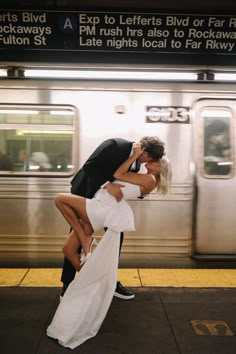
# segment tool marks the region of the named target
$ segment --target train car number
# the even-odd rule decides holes
[[[170,107],[150,106],[146,106],[146,122],[149,123],[161,123],[189,123],[190,109],[189,107],[176,107],[174,106]]]

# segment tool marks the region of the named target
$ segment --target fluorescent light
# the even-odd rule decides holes
[[[224,161],[226,162],[217,162],[217,165],[221,166],[234,165],[232,164],[234,163],[230,162]]]
[[[0,114],[4,113],[9,114],[31,114],[31,115],[35,114],[39,114],[39,111],[33,110],[24,110],[8,109],[0,109]]]
[[[67,110],[61,111],[57,110],[59,111],[50,111],[50,114],[53,115],[74,115],[74,112],[68,110],[67,112]]]
[[[39,170],[40,168],[40,166],[38,165],[29,165],[29,170]]]
[[[16,135],[34,134],[51,134],[49,135],[56,134],[64,135],[69,134],[73,134],[73,132],[68,130],[69,131],[63,130],[52,131],[48,130],[17,130]]]
[[[40,70],[26,69],[24,73],[25,77],[28,78],[36,77],[41,78],[56,78],[79,79],[100,79],[133,80],[197,80],[197,73],[185,72],[172,72],[138,71],[123,71],[87,70],[81,71],[83,70]]]
[[[7,70],[5,69],[0,69],[0,77],[7,77]]]
[[[74,165],[67,165],[67,167],[66,165],[67,169],[71,169],[74,168]],[[57,169],[61,169],[62,167],[59,163],[57,166]]]
[[[214,74],[215,80],[226,81],[236,81],[236,73],[216,73]]]
[[[227,110],[219,110],[209,109],[205,109],[207,110],[203,110],[200,115],[202,116],[200,117],[207,118],[213,118],[211,117],[215,118],[219,118],[217,117],[224,118],[228,118],[232,116],[231,112]]]

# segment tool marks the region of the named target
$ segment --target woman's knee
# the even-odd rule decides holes
[[[59,194],[58,194],[54,197],[54,201],[57,206],[59,199]]]
[[[67,256],[67,257],[72,255],[71,247],[69,247],[67,243],[65,243],[62,248],[62,250],[65,256]]]
[[[63,252],[65,256],[67,251],[67,246],[64,244],[62,248],[62,252]]]
[[[72,248],[67,242],[63,245],[62,250],[62,251],[67,258],[70,258],[77,254],[77,253],[76,249]]]
[[[62,195],[63,197],[62,193],[59,193],[55,196],[54,201],[56,206],[59,207],[57,206],[61,205],[62,201]]]

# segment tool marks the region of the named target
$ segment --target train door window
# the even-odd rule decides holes
[[[229,177],[232,171],[232,166],[233,162],[232,157],[231,134],[231,129],[232,113],[230,109],[224,108],[205,108],[201,112],[202,121],[203,125],[203,147],[204,175],[209,178],[213,177],[217,178],[222,177]]]
[[[75,127],[75,110],[71,107],[52,106],[48,107],[37,106],[31,107],[13,106],[0,106],[0,174],[4,173],[34,175],[37,174],[47,175],[64,174],[71,174],[74,172],[73,159],[73,146]]]

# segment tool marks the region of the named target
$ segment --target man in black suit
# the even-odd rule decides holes
[[[130,156],[134,142],[119,138],[112,138],[114,139],[109,139],[100,144],[73,178],[71,184],[71,193],[88,198],[92,198],[98,189],[102,187],[107,189],[109,193],[115,197],[117,201],[121,201],[123,194],[120,185],[112,183],[114,179],[113,175],[117,168]],[[131,166],[131,170],[134,172],[138,172],[140,168],[140,164],[143,163],[155,160],[159,160],[164,154],[164,144],[159,138],[147,136],[142,138],[139,142],[144,151],[136,162],[135,166]],[[70,283],[74,278],[76,271],[73,266],[65,256],[63,267],[61,280],[63,284],[62,296]],[[114,296],[124,299],[130,299],[134,298],[134,294],[123,286],[118,280]],[[122,245],[124,236],[121,232],[120,249]]]

